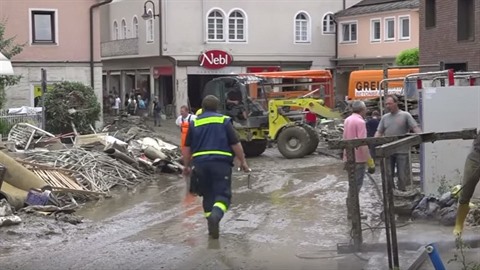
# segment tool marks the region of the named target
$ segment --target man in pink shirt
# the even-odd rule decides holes
[[[343,140],[356,139],[360,139],[367,138],[367,134],[366,125],[364,118],[367,110],[365,102],[356,100],[351,105],[353,113],[345,119],[344,124]],[[366,166],[369,162],[369,167],[372,167],[372,162],[374,164],[371,159],[369,151],[368,145],[358,147],[355,151],[355,177],[357,185],[357,192],[359,192],[363,184],[363,180],[365,175]],[[346,155],[346,151],[344,151],[344,161],[347,161]],[[350,191],[349,191],[347,199],[347,207],[350,195]]]

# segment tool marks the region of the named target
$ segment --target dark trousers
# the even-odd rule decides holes
[[[206,216],[209,216],[213,209],[218,204],[225,206],[225,210],[220,208],[216,211],[221,210],[220,217],[221,218],[226,210],[230,207],[232,193],[231,192],[231,184],[232,168],[231,163],[219,161],[204,161],[197,164],[194,163],[195,176],[198,178],[199,190],[203,198],[203,208]]]
[[[391,156],[391,172],[393,176],[395,171],[395,166],[397,170],[397,188],[400,190],[404,191],[406,190],[406,186],[411,184],[411,181],[409,171],[410,168],[409,163],[408,154],[406,153],[396,153]]]
[[[155,126],[160,125],[160,123],[161,117],[160,112],[154,111],[154,124]]]
[[[463,188],[460,193],[459,204],[468,204],[473,196],[476,187],[480,180],[480,152],[472,150],[467,157],[465,162],[463,180],[462,184]]]

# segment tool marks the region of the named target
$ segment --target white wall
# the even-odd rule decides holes
[[[420,110],[420,114],[423,132],[441,132],[461,130],[465,128],[475,128],[480,129],[480,86],[472,87],[456,87],[450,87],[428,88],[422,91],[422,101]],[[431,194],[438,195],[438,188],[441,186],[453,186],[462,183],[465,161],[472,145],[472,140],[447,140],[433,143],[427,143],[422,145],[422,165],[423,171],[422,175],[423,189],[426,194]],[[474,197],[480,198],[480,185],[478,183]]]

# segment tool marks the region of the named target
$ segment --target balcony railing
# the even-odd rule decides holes
[[[101,57],[110,57],[130,55],[138,55],[138,38],[129,38],[131,39],[111,40],[113,41],[103,42],[101,44]]]

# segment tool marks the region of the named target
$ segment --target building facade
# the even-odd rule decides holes
[[[335,53],[335,35],[336,27],[332,17],[335,12],[358,1],[338,1],[325,3],[320,1],[208,1],[204,0],[184,1],[153,0],[145,2],[141,1],[115,1],[102,9],[102,60],[104,67],[105,83],[109,91],[116,91],[123,97],[130,92],[148,97],[159,96],[163,105],[170,108],[175,114],[181,105],[190,105],[193,109],[200,106],[202,88],[212,78],[249,72],[308,69],[325,69],[333,67],[331,60]],[[141,16],[145,13],[152,16]]]
[[[420,34],[422,38],[420,41],[420,64],[425,65],[434,64],[440,61],[444,62],[447,69],[452,68],[458,71],[480,71],[480,0],[443,1],[429,0],[421,0],[420,9]]]
[[[419,48],[419,0],[364,0],[349,8],[335,13],[335,19],[338,26],[336,70],[337,95],[341,95],[346,96],[350,71],[362,69],[382,69],[384,65],[395,65],[396,56],[403,50],[415,48]]]
[[[7,0],[0,0],[0,18],[4,19],[6,30],[5,37],[14,37],[17,44],[25,44],[22,52],[11,59],[15,75],[22,75],[19,84],[6,88],[7,107],[31,106],[38,106],[41,94],[41,68],[45,69],[47,73],[47,88],[55,82],[68,81],[76,81],[88,85],[92,85],[100,101],[102,100],[102,69],[100,59],[99,11],[92,7],[92,19],[90,23],[90,14],[91,7],[100,1],[94,0],[76,1],[74,5],[68,1],[26,0],[21,1]],[[90,37],[94,38],[93,47],[90,46]],[[93,33],[90,32],[90,24],[93,23]]]

